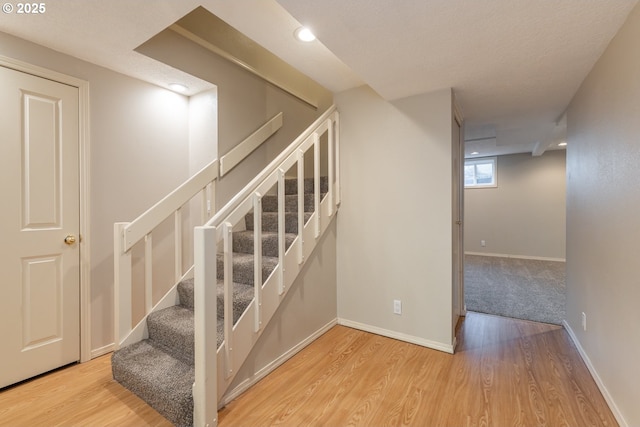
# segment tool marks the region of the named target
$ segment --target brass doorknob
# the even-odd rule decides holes
[[[71,245],[75,243],[76,241],[76,237],[73,235],[67,235],[64,240],[64,241],[67,245]]]

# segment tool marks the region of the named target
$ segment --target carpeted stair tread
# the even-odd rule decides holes
[[[112,359],[112,370],[114,379],[137,395],[175,425],[180,426],[191,426],[193,422],[193,409],[192,386],[195,378],[194,366],[172,356],[161,347],[150,340],[144,340],[114,352]]]
[[[254,254],[254,231],[250,230],[238,231],[233,233],[233,252],[240,253]],[[277,257],[279,252],[278,243],[278,232],[262,232],[262,256]],[[285,233],[285,250],[289,248],[297,236],[296,234],[290,233]]]
[[[253,299],[255,291],[253,286],[235,282],[233,288],[233,314],[234,324],[237,322]],[[179,293],[182,291],[180,298],[180,304],[184,307],[185,305],[193,309],[194,284],[193,279],[185,279],[178,286]],[[224,284],[223,280],[217,280],[217,317],[222,320],[224,311]],[[193,334],[193,328],[190,333]]]
[[[171,355],[184,361],[192,364],[194,359],[194,315],[193,310],[180,306],[173,306],[151,313],[147,319],[147,323],[149,334],[149,338],[156,342],[161,343]]]
[[[254,258],[253,254],[233,253],[233,281],[237,283],[241,283],[253,286],[254,282]],[[278,263],[278,258],[263,256],[262,259],[262,282],[264,283]],[[224,277],[224,254],[217,254],[217,276],[218,280],[222,280]]]
[[[262,231],[278,232],[278,212],[263,212],[262,217]],[[285,212],[285,233],[292,233],[297,234],[298,230],[298,212]],[[251,231],[254,229],[253,216],[253,211],[245,216],[245,223],[246,229]],[[304,216],[305,225],[313,213],[306,212]]]

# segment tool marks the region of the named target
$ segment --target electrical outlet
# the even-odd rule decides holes
[[[486,242],[485,240],[481,240],[481,247],[485,247],[486,246]]]
[[[588,330],[587,329],[587,317],[585,313],[586,312],[582,312],[582,326],[584,331]]]
[[[394,300],[394,314],[398,314],[398,315],[402,314],[402,304],[400,300]]]

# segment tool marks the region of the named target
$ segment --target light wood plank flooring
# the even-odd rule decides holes
[[[20,427],[25,426],[115,426],[167,426],[173,425],[150,407],[143,401],[113,380],[111,374],[110,355],[105,355],[84,364],[80,364],[61,369],[15,386],[0,391],[0,426]]]
[[[616,421],[565,331],[558,326],[472,313],[460,325],[458,352],[453,355],[339,326],[335,327],[221,411],[219,426],[537,426],[617,426]],[[0,392],[0,425],[22,426],[51,425],[169,425],[164,419],[112,380],[107,356],[82,365],[72,367]]]

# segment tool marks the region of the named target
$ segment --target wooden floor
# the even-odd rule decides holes
[[[221,411],[219,426],[542,426],[617,426],[616,421],[566,333],[561,327],[470,312],[460,327],[458,351],[453,355],[339,326],[335,327]],[[75,366],[0,392],[0,426],[44,426],[169,425],[164,419],[111,379],[108,356],[83,365]]]
[[[132,393],[125,389],[112,379],[111,370],[110,355],[105,355],[84,364],[76,365],[61,369],[7,389],[0,391],[0,426],[20,427],[25,426],[115,426],[171,426],[172,424]]]

